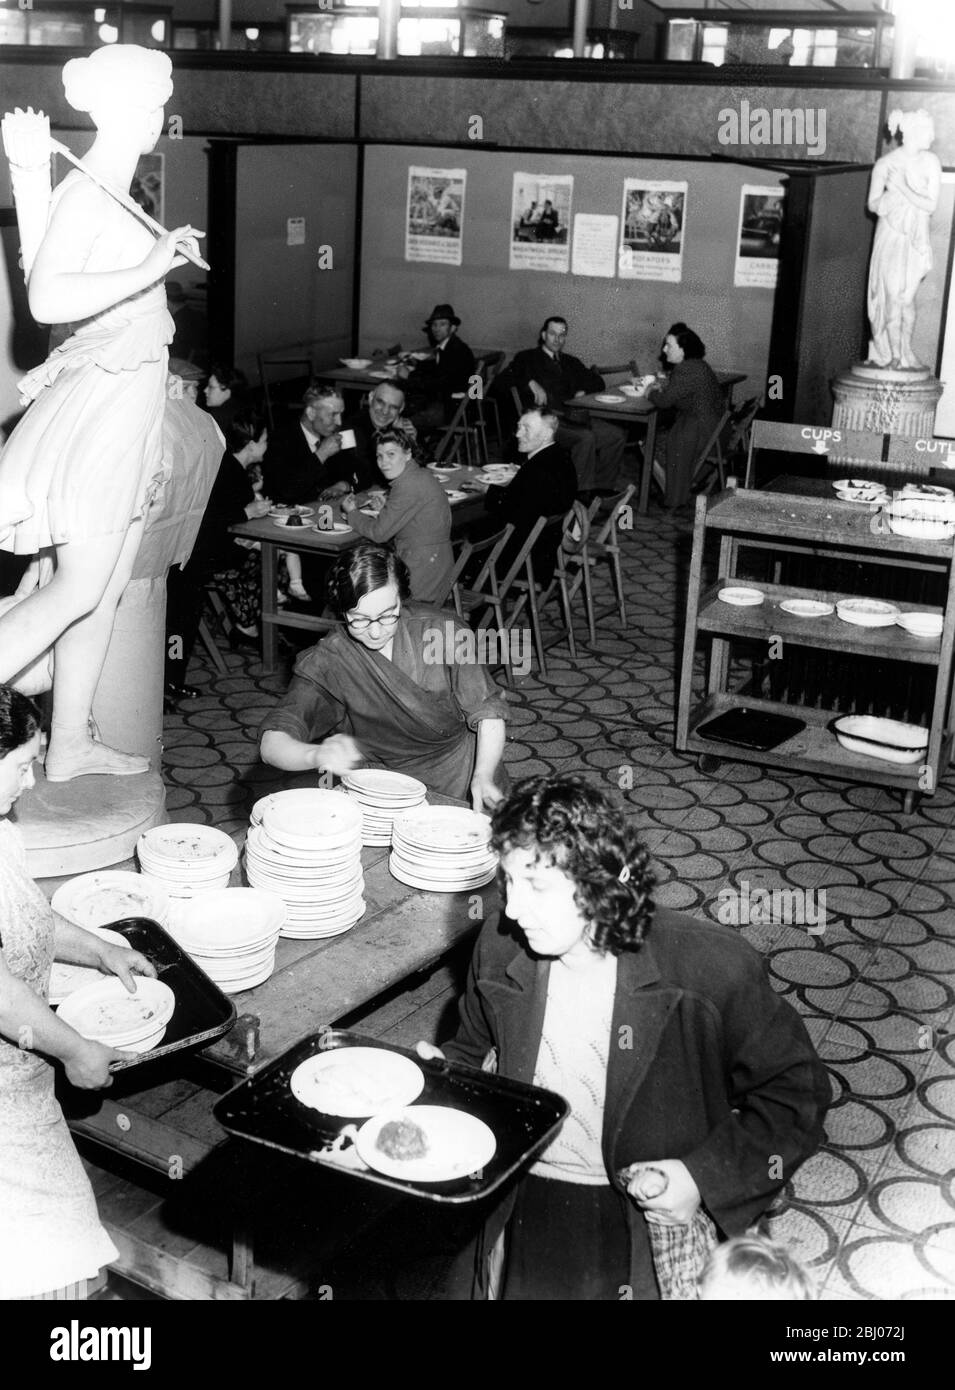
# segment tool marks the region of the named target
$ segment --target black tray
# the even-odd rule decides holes
[[[570,1108],[565,1100],[553,1092],[443,1060],[424,1061],[409,1049],[385,1045],[350,1031],[325,1029],[306,1037],[257,1074],[214,1103],[213,1115],[230,1134],[360,1179],[440,1203],[468,1203],[487,1196],[540,1153],[559,1128]],[[288,1084],[295,1067],[315,1054],[349,1046],[379,1047],[413,1059],[425,1075],[425,1087],[417,1101],[463,1109],[490,1125],[498,1144],[494,1155],[479,1174],[446,1182],[422,1183],[395,1178],[370,1170],[345,1167],[330,1148],[349,1124],[359,1126],[365,1122],[319,1113],[296,1100]]]
[[[767,751],[787,741],[806,728],[805,721],[789,716],[780,715],[772,712],[741,707],[726,712],[698,726],[694,732],[703,739],[718,741],[758,751]]]
[[[135,1059],[111,1064],[110,1071],[118,1072],[177,1053],[201,1049],[230,1030],[236,1019],[235,1005],[161,926],[150,918],[134,917],[105,924],[108,930],[121,934],[132,947],[147,957],[156,968],[158,977],[174,991],[176,1006],[159,1047],[137,1055]]]

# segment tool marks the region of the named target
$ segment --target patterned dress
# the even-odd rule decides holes
[[[102,1266],[117,1259],[119,1254],[98,1219],[93,1194],[54,1092],[54,1070],[41,1056],[0,1037],[0,1299],[25,1299],[93,1277]],[[18,831],[9,821],[0,820],[0,946],[7,969],[46,1001],[54,946],[54,918],[48,902],[27,872],[25,851]]]

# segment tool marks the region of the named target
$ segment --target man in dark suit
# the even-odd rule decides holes
[[[563,350],[569,327],[561,316],[550,316],[540,331],[538,347],[517,353],[504,374],[507,386],[516,385],[525,404],[550,409],[560,420],[556,440],[571,456],[577,475],[579,491],[597,490],[615,491],[619,484],[626,433],[614,425],[596,418],[574,420],[572,404],[572,398],[604,390],[603,377]]]
[[[466,392],[476,369],[472,351],[456,334],[461,321],[450,304],[437,304],[424,325],[432,345],[432,356],[412,368],[400,367],[399,374],[405,381],[409,415],[419,431],[438,428],[449,421],[456,404],[452,397],[457,393]]]
[[[270,438],[263,465],[264,493],[275,502],[296,504],[312,502],[340,479],[340,461],[343,399],[336,387],[320,386],[306,390],[302,413],[295,425],[285,430],[277,430]]]
[[[577,491],[577,479],[573,464],[564,450],[554,441],[559,422],[552,412],[535,408],[521,415],[517,429],[517,446],[524,460],[516,476],[506,487],[488,486],[485,501],[486,509],[496,531],[509,523],[515,527],[515,533],[497,564],[498,574],[505,574],[539,517],[567,512],[574,502]],[[557,532],[545,532],[534,545],[532,556],[535,579],[546,586],[553,576],[560,537]]]

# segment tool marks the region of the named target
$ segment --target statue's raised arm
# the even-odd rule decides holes
[[[30,110],[4,118],[3,142],[12,166],[31,312],[40,321],[64,326],[59,347],[19,384],[28,410],[0,454],[0,547],[18,554],[55,556],[52,580],[32,591],[0,617],[0,681],[12,681],[53,645],[55,654],[53,717],[46,767],[48,780],[63,781],[88,773],[136,774],[148,768],[145,759],[113,750],[95,740],[90,714],[118,603],[132,570],[149,504],[163,480],[161,436],[169,342],[174,328],[165,303],[164,275],[198,245],[189,226],[158,235],[145,227],[123,206],[139,157],[153,149],[163,128],[163,110],[172,93],[171,64],[166,53],[121,44],[66,63],[62,74],[67,100],[76,110],[88,113],[98,133],[84,159],[84,172],[73,171],[49,194],[49,125]],[[40,216],[40,179],[46,179],[46,213]]]
[[[867,209],[878,217],[869,272],[867,303],[871,332],[868,363],[874,366],[922,371],[926,370],[913,353],[912,340],[916,317],[915,300],[919,285],[933,264],[929,231],[930,219],[938,203],[941,181],[941,163],[930,147],[935,137],[933,121],[925,110],[905,113],[893,110],[888,121],[890,132],[903,142],[876,162],[870,180]]]

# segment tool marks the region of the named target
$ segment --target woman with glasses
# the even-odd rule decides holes
[[[328,602],[344,624],[299,657],[288,693],[263,721],[260,752],[264,762],[288,772],[316,770],[339,775],[363,764],[406,773],[422,780],[430,791],[470,802],[476,810],[491,809],[502,796],[497,784],[505,739],[506,704],[485,667],[470,659],[474,642],[457,641],[458,634],[474,635],[449,612],[409,601],[408,571],[400,557],[381,546],[363,540],[337,559],[328,577]]]
[[[388,497],[376,516],[371,517],[358,510],[354,494],[345,495],[341,507],[354,531],[375,542],[392,542],[409,571],[411,596],[417,601],[442,605],[448,600],[453,569],[453,553],[450,540],[450,506],[444,488],[432,474],[420,466],[416,457],[416,431],[409,421],[400,420],[376,434],[377,466],[389,485]]]

